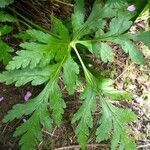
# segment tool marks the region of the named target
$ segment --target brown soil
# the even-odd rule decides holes
[[[0,102],[0,120],[2,120],[2,119],[7,112],[7,111],[11,109],[11,107],[15,104],[23,102],[21,101],[22,97],[21,89],[19,89],[13,86],[7,86],[3,84],[0,84],[0,92],[1,90],[0,94],[1,98],[3,95],[4,99],[4,100]]]
[[[2,126],[1,125],[0,140],[0,149],[5,150],[10,149],[8,148],[13,148],[15,149],[17,145],[16,139],[12,138],[12,133],[14,129],[15,123],[12,122],[11,124],[5,124],[7,125],[2,124],[2,120],[3,118],[6,114],[8,110],[10,110],[13,105],[21,102],[22,97],[21,94],[21,90],[16,88],[17,87],[11,86],[7,86],[3,84],[0,84],[0,96],[3,96],[4,98],[4,100],[0,102],[0,123]]]

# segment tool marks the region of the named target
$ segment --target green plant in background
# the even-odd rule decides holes
[[[111,149],[114,150],[118,149],[135,150],[135,141],[127,134],[130,129],[128,123],[136,120],[136,115],[129,109],[118,108],[112,104],[110,100],[131,99],[127,92],[118,90],[113,88],[113,81],[102,77],[97,77],[91,72],[87,68],[81,56],[83,45],[89,54],[90,53],[105,62],[114,61],[114,53],[109,43],[116,43],[122,48],[125,53],[128,53],[131,60],[138,64],[144,64],[144,57],[142,53],[134,43],[133,41],[142,41],[149,47],[149,42],[150,32],[137,33],[133,35],[128,33],[126,33],[132,24],[132,19],[136,14],[127,11],[128,3],[125,1],[108,0],[104,5],[100,0],[95,0],[93,8],[89,17],[85,20],[85,15],[84,0],[76,0],[74,11],[71,21],[72,25],[72,31],[68,30],[64,23],[60,20],[54,17],[51,17],[52,23],[52,34],[33,29],[30,29],[25,32],[26,42],[20,44],[21,49],[13,59],[6,67],[6,71],[0,74],[0,82],[3,83],[10,84],[15,83],[16,86],[20,87],[30,82],[34,86],[44,84],[44,88],[38,96],[30,100],[24,104],[17,104],[8,112],[3,121],[8,122],[26,116],[30,115],[29,119],[16,129],[14,136],[21,136],[20,143],[22,150],[29,150],[34,148],[38,141],[42,140],[42,133],[41,128],[45,128],[51,133],[54,125],[58,126],[61,124],[66,105],[62,95],[61,90],[58,84],[60,78],[62,78],[67,90],[70,95],[74,94],[77,81],[80,76],[80,72],[83,71],[85,76],[85,85],[84,90],[80,97],[83,103],[79,109],[74,115],[72,119],[72,124],[76,125],[75,132],[82,149],[84,150],[90,137],[90,131],[93,127],[93,114],[97,109],[96,105],[100,105],[102,108],[102,114],[95,126],[99,127],[95,130],[96,141],[100,142],[111,138]],[[80,65],[75,59],[73,58],[78,58]]]
[[[10,23],[15,22],[15,19],[11,16],[2,11],[0,13],[0,24],[1,22],[0,29],[0,61],[4,61],[2,62],[6,65],[11,59],[10,51],[11,52],[13,52],[13,48],[9,46],[6,42],[3,41],[3,37],[9,33],[13,30],[13,27],[9,25],[4,25],[4,23]]]
[[[15,1],[16,0],[1,0],[0,3],[0,8],[4,8]]]

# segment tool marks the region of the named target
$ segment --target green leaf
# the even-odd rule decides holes
[[[76,62],[75,63],[71,56],[70,55],[67,60],[63,67],[64,71],[63,76],[64,83],[66,84],[66,87],[69,93],[69,94],[73,94],[76,87],[77,76],[79,73],[79,68]]]
[[[52,28],[53,26],[52,30],[53,32],[58,34],[58,36],[59,34],[62,40],[63,38],[63,41],[69,41],[70,37],[69,39],[69,34],[68,30],[65,26],[62,21],[58,19],[53,16],[52,19],[52,26],[53,24]]]
[[[17,51],[17,56],[13,57],[13,60],[9,62],[9,64],[7,66],[7,70],[12,70],[22,68],[27,68],[25,67],[30,66],[31,69],[35,68],[38,64],[39,66],[41,62],[43,65],[42,65],[43,67],[47,65],[48,63],[49,65],[50,60],[54,58],[54,54],[53,50],[51,46],[53,46],[48,44],[43,44],[32,42],[30,43],[26,42],[20,45],[23,49],[25,49],[26,50]],[[44,64],[43,63],[44,61]]]
[[[146,31],[144,32],[133,34],[132,33],[131,38],[136,41],[140,41],[144,43],[144,44],[150,48],[150,31]]]
[[[5,65],[10,61],[12,57],[10,53],[11,52],[13,52],[13,48],[11,47],[6,43],[1,40],[0,41],[0,61],[4,61],[3,62]]]
[[[116,39],[112,40],[116,43],[121,45],[121,48],[126,52],[124,53],[129,53],[129,58],[130,56],[131,60],[138,64],[144,64],[145,60],[144,59],[144,55],[143,54],[133,42],[129,40]]]
[[[126,32],[128,30],[132,23],[130,20],[131,17],[130,16],[126,16],[125,20],[123,17],[125,17],[123,12],[123,14],[119,16],[112,19],[110,23],[110,27],[109,31],[105,33],[103,32],[96,33],[96,40],[94,40],[89,42],[94,43],[95,41],[99,42],[103,41],[104,42],[109,41],[120,45],[123,50],[127,53],[129,53],[129,58],[130,56],[131,60],[138,64],[143,64],[144,62],[144,57],[142,53],[132,41],[130,40],[132,37],[131,35],[123,33]],[[101,60],[106,61],[108,58],[106,60],[104,59]],[[122,18],[119,17],[122,16]],[[97,48],[94,49],[97,50]],[[105,52],[104,54],[106,54]]]
[[[108,109],[103,108],[103,110],[102,117],[101,117],[99,122],[100,126],[97,128],[96,135],[96,141],[99,142],[106,140],[108,140],[110,137],[109,133],[112,131],[112,120],[110,119],[111,115],[109,111],[108,110]]]
[[[88,40],[80,41],[76,42],[79,43],[87,47],[92,54],[95,54],[96,57],[102,59],[102,61],[106,62],[110,61],[111,62],[113,61],[113,57],[114,55],[111,47],[106,43],[102,43],[102,41],[104,42],[108,41],[115,42],[122,39],[125,31],[126,32],[131,26],[132,25],[132,21],[130,21],[131,17],[130,15],[126,15],[123,11],[122,13],[121,11],[120,15],[118,15],[111,20],[110,23],[109,31],[105,33],[103,30],[103,27],[99,26],[99,28],[96,33],[95,38],[94,40]],[[130,54],[129,55],[133,61],[139,64],[141,64],[144,62],[144,58],[142,54],[136,47],[132,45],[132,49],[130,50],[126,48],[124,49],[128,50],[125,52]],[[92,12],[89,18],[91,21],[95,13],[93,12]],[[105,13],[107,14],[107,8],[106,9],[105,8],[106,12],[105,11],[104,16],[101,15],[100,18],[102,17],[102,18],[105,17]],[[103,5],[101,4],[97,4],[96,2],[94,7],[96,7],[98,5]],[[132,44],[131,41],[127,42],[131,45]],[[109,6],[107,5],[103,8],[107,7]],[[118,42],[117,44],[123,44]],[[87,33],[89,32],[87,31],[86,31]],[[115,8],[115,5],[114,6]],[[124,18],[125,16],[125,19]],[[88,23],[88,20],[87,21]],[[95,30],[95,27],[94,28]],[[133,52],[134,51],[136,52]]]
[[[43,91],[36,97],[35,98],[28,101],[27,103],[23,104],[15,104],[17,105],[13,106],[12,111],[11,109],[5,117],[4,116],[3,122],[9,122],[15,119],[19,119],[20,118],[24,115],[26,116],[30,114],[36,110],[40,108],[39,107],[43,101],[44,104],[44,100],[47,105],[46,101],[47,103],[49,96],[50,92],[49,94],[49,88],[50,86],[51,85],[47,84]]]
[[[50,116],[49,118],[49,113],[47,108],[48,102],[49,97],[52,105],[52,108],[50,105],[50,107],[53,111],[54,116],[53,114],[55,120],[60,123],[62,117],[63,111],[64,113],[63,108],[65,108],[65,104],[63,100],[60,98],[61,94],[60,93],[62,92],[57,92],[61,90],[58,87],[57,82],[52,82],[55,83],[51,85],[51,82],[50,82],[41,93],[41,94],[34,99],[28,101],[28,103],[24,104],[19,104],[15,105],[11,111],[10,110],[7,116],[6,115],[3,121],[6,122],[14,120],[16,118],[20,118],[24,115],[28,115],[32,113],[33,111],[33,113],[29,120],[28,120],[23,124],[19,127],[17,128],[14,135],[17,136],[18,136],[22,135],[21,139],[19,143],[22,146],[21,149],[33,149],[37,143],[37,141],[41,140],[42,136],[41,131],[41,125],[47,129],[48,131],[52,131],[52,122]]]
[[[131,110],[127,109],[118,108],[110,104],[104,100],[105,101],[101,101],[103,110],[102,116],[99,122],[100,126],[98,128],[96,132],[97,139],[97,142],[100,142],[109,138],[110,134],[111,133],[112,133],[111,148],[112,150],[116,150],[118,146],[122,149],[128,150],[129,149],[135,149],[135,144],[132,139],[128,136],[127,132],[129,129],[128,125],[126,124],[128,123],[136,120],[136,116],[135,115]]]
[[[107,0],[107,5],[106,3],[107,6],[119,9],[126,9],[128,5],[127,1],[128,3],[128,0],[123,0],[125,1],[119,0],[115,1],[117,0]]]
[[[40,97],[38,97],[34,99],[29,101],[27,104],[18,104],[13,106],[13,107],[4,118],[3,121],[4,123],[12,121],[12,120],[21,118],[23,115],[28,115],[32,113],[32,112],[36,110],[37,106],[37,105],[39,102],[40,101],[41,101]]]
[[[50,79],[50,75],[52,75],[56,70],[58,66],[59,65],[54,65],[52,66],[48,66],[43,68],[29,69],[30,68],[20,70],[6,71],[5,71],[1,74],[0,75],[0,81],[1,83],[5,82],[7,85],[10,84],[15,83],[15,86],[19,87],[20,86],[25,85],[27,83],[31,82],[32,85],[40,85],[44,83]]]
[[[74,39],[77,40],[78,40],[85,35],[93,33],[101,28],[103,28],[105,23],[106,22],[102,19],[106,18],[111,17],[109,18],[116,16],[119,11],[122,12],[127,12],[127,10],[121,9],[123,6],[118,8],[119,7],[115,5],[116,1],[111,3],[109,2],[107,2],[104,6],[102,2],[103,1],[96,0],[93,7],[92,11],[89,17],[83,25],[78,29],[76,33],[74,33]],[[124,7],[125,5],[127,3],[124,3]]]
[[[24,34],[27,34],[28,36],[27,40],[28,39],[32,40],[31,39],[34,41],[36,41],[47,44],[48,43],[51,41],[52,41],[56,40],[57,42],[57,39],[50,35],[50,34],[42,32],[43,31],[32,29],[27,30]]]
[[[100,58],[105,62],[112,61],[113,59],[113,52],[108,43],[116,43],[120,45],[126,53],[129,53],[130,58],[140,65],[143,61],[143,56],[132,41],[133,40],[131,35],[126,33],[129,29],[131,25],[131,19],[135,13],[131,13],[127,11],[128,4],[124,1],[120,0],[109,0],[105,1],[95,0],[92,10],[89,17],[85,16],[84,5],[84,1],[76,0],[75,8],[70,24],[72,23],[72,27],[67,28],[64,22],[54,17],[51,18],[52,24],[51,28],[52,34],[32,29],[28,30],[21,36],[25,42],[20,45],[21,50],[16,53],[16,55],[6,68],[8,70],[0,74],[0,82],[6,82],[6,84],[16,83],[16,86],[24,85],[29,82],[33,85],[38,85],[46,83],[46,86],[38,96],[30,100],[24,104],[17,104],[7,114],[3,121],[6,122],[21,118],[27,116],[28,120],[18,127],[15,133],[15,136],[22,136],[20,141],[21,149],[27,150],[34,149],[38,141],[42,140],[42,136],[41,129],[43,128],[51,132],[53,123],[58,126],[61,124],[66,105],[63,99],[63,95],[59,86],[59,79],[63,78],[64,83],[69,94],[73,94],[76,87],[76,82],[79,72],[79,68],[77,64],[74,60],[79,59],[85,76],[85,88],[82,94],[83,104],[74,116],[71,122],[77,124],[75,132],[82,149],[84,150],[89,139],[90,135],[90,131],[93,127],[93,112],[97,111],[96,102],[99,100],[103,110],[99,123],[99,126],[96,133],[97,139],[98,142],[112,138],[111,143],[111,147],[113,150],[120,149],[133,150],[135,145],[131,138],[129,138],[128,133],[129,129],[128,124],[135,120],[135,115],[131,110],[127,109],[118,108],[109,103],[109,99],[128,99],[128,93],[114,89],[112,81],[107,79],[97,79],[86,67],[80,55],[80,51],[84,57],[82,46],[76,44],[81,44],[87,47],[90,52]],[[4,13],[1,13],[0,19],[4,22],[11,22],[11,17],[5,17]],[[109,98],[107,101],[102,96]],[[146,38],[146,43],[148,43],[148,38]]]
[[[21,149],[24,150],[30,149],[31,150],[36,146],[37,142],[38,141],[42,140],[41,125],[47,129],[47,130],[52,131],[52,122],[48,114],[49,114],[49,112],[47,108],[48,104],[48,100],[49,100],[51,84],[49,83],[48,83],[42,92],[35,98],[28,101],[27,103],[23,104],[18,104],[14,106],[12,110],[10,110],[3,120],[3,122],[6,122],[11,121],[17,118],[18,119],[22,117],[23,115],[28,116],[26,115],[32,114],[32,116],[19,127],[16,130],[14,134],[14,136],[22,136],[19,143],[21,145]]]
[[[40,108],[39,112],[42,112],[38,115],[40,116],[40,121],[42,125],[48,132],[52,132],[53,126],[52,128],[53,120],[50,118],[49,107],[47,109],[47,104],[43,104]]]
[[[67,39],[63,39],[61,40],[54,37],[49,34],[44,33],[41,31],[31,30],[27,30],[27,34],[31,37],[32,41],[27,42],[20,44],[20,47],[24,49],[20,51],[17,51],[17,56],[14,57],[12,61],[10,61],[7,67],[7,70],[12,70],[22,68],[30,67],[30,69],[32,69],[38,66],[43,67],[49,64],[54,57],[57,61],[62,59],[67,52],[68,54],[68,47],[69,41],[64,41]],[[64,33],[60,34],[65,37],[68,31],[64,31]],[[59,31],[62,32],[63,28],[60,27]],[[55,18],[55,22],[57,22]],[[66,38],[68,38],[67,36]]]
[[[1,0],[0,3],[0,8],[3,8],[10,4],[14,2],[14,0]]]
[[[14,17],[2,11],[0,11],[0,22],[15,22],[16,21]],[[0,6],[1,8],[1,4]],[[4,0],[2,0],[2,1],[3,1]],[[1,2],[0,1],[0,3],[1,3]]]
[[[111,20],[110,25],[110,30],[107,34],[110,36],[111,35],[118,35],[123,33],[128,30],[131,26],[132,25],[132,21],[128,20],[130,19],[127,15],[126,17],[121,15],[121,16],[116,17]]]
[[[85,100],[84,101],[82,105],[75,115],[73,116],[72,123],[74,123],[78,121],[79,121],[78,126],[76,128],[75,132],[78,139],[78,141],[80,144],[83,150],[84,148],[85,150],[85,147],[88,141],[90,133],[90,128],[94,127],[93,126],[93,121],[92,112],[93,112],[96,101],[95,96],[95,91],[94,93],[92,88],[93,87],[91,87],[87,85],[87,87],[85,89],[81,98]]]
[[[114,58],[114,54],[112,50],[112,49],[108,44],[104,43],[96,42],[98,43],[93,44],[93,53],[97,58],[101,58],[102,61],[106,63],[109,61],[110,62],[112,62]]]
[[[93,51],[93,43],[90,41],[78,41],[78,43],[84,45],[91,53],[95,53]]]
[[[22,136],[19,142],[19,145],[21,145],[21,150],[31,150],[37,145],[37,141],[41,141],[42,139],[42,134],[39,120],[40,120],[39,116],[39,112],[37,111],[35,112],[34,112],[31,118],[20,126],[18,127],[17,128],[14,134],[15,138],[17,136],[23,135]]]
[[[51,60],[56,56],[57,60],[59,58],[63,58],[65,53],[64,53],[60,55],[60,52],[66,52],[68,48],[68,43],[65,42],[64,39],[62,40],[56,38],[47,33],[41,32],[43,31],[33,30],[28,30],[27,29],[26,34],[29,35],[28,40],[30,40],[30,42],[26,42],[20,45],[24,50],[19,51],[17,52],[18,56],[16,56],[13,58],[13,62],[12,60],[7,67],[8,70],[18,69],[20,68],[24,68],[28,66],[30,66],[31,69],[36,67],[38,65],[42,67],[43,67],[50,63]],[[57,22],[55,18],[55,22]],[[62,28],[58,29],[61,30],[61,29]]]
[[[113,87],[114,81],[110,79],[109,79],[101,78],[103,79],[99,79],[99,83],[98,85],[99,89],[104,95],[109,97],[110,99],[115,100],[123,100],[121,99],[130,100],[131,98],[131,94],[123,90],[118,90]]]
[[[37,30],[33,29],[27,29],[29,30],[19,32],[18,34],[14,35],[14,37],[18,38],[24,41],[33,42],[39,42],[45,44],[47,44],[51,42],[52,44],[55,40],[55,42],[59,42],[59,40],[48,33],[46,33],[42,31],[35,29]]]
[[[76,1],[74,9],[74,13],[72,15],[72,24],[74,34],[78,29],[80,29],[84,23],[85,12],[84,5],[84,0],[76,0],[75,3]]]
[[[1,26],[0,29],[0,36],[2,36],[9,33],[13,30],[13,27],[5,25],[6,26]]]
[[[63,99],[62,100],[62,95],[61,90],[58,85],[57,80],[53,80],[55,81],[52,81],[50,91],[50,107],[52,110],[52,114],[56,124],[59,125],[61,124],[62,120],[62,115],[64,112],[64,108],[66,108],[66,105]]]
[[[108,44],[101,42],[93,42],[93,43],[90,41],[79,41],[77,42],[83,45],[88,48],[89,51],[96,56],[96,58],[100,59],[104,62],[107,63],[108,61],[112,62],[114,57],[114,54],[112,49]]]
[[[59,45],[59,44],[54,45],[58,47],[54,49],[56,50],[55,60],[58,62],[64,59],[65,60],[66,53],[67,54],[69,54],[70,48],[69,43],[70,45],[69,41],[68,43],[63,43]]]

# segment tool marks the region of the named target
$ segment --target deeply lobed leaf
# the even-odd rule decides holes
[[[144,44],[150,48],[150,31],[144,31],[146,32],[138,33],[130,35],[132,37],[130,38],[136,41],[140,41],[144,43]]]
[[[6,43],[1,40],[0,41],[0,61],[4,61],[2,62],[6,65],[11,59],[12,58],[10,52],[13,52],[13,48],[11,47]]]
[[[78,121],[79,121],[78,126],[76,128],[75,132],[78,139],[78,141],[80,144],[83,150],[84,148],[85,150],[85,147],[89,138],[90,132],[90,128],[94,127],[93,126],[93,120],[92,113],[94,109],[96,101],[95,93],[92,88],[93,87],[87,86],[85,89],[81,98],[84,99],[83,105],[80,108],[77,113],[73,116],[72,123],[74,123]]]
[[[3,11],[0,11],[0,22],[15,22],[16,21],[14,17]],[[1,8],[1,4],[0,6]],[[2,0],[2,1],[3,1],[4,0]],[[0,1],[0,3],[1,3],[1,2]]]
[[[6,35],[6,34],[10,33],[13,29],[13,27],[5,25],[3,26],[1,26],[0,29],[0,36]]]
[[[120,100],[124,99],[125,100],[129,100],[131,99],[131,95],[130,93],[123,90],[118,90],[114,88],[114,85],[113,87],[114,82],[113,80],[104,78],[100,78],[99,81],[98,87],[101,92],[106,96],[113,100]]]
[[[27,43],[27,42],[20,45],[23,49],[27,49],[26,50],[22,50],[17,52],[17,56],[14,57],[12,61],[10,61],[7,67],[7,70],[12,70],[22,68],[27,68],[25,67],[30,66],[30,70],[38,66],[37,65],[44,67],[44,66],[48,65],[53,58],[55,53],[52,48],[52,44],[48,45],[50,44],[44,45],[46,44],[33,43],[35,42]]]
[[[84,4],[84,0],[76,0],[76,3],[74,8],[74,12],[72,16],[72,23],[73,31],[75,34],[78,30],[79,29],[83,26],[85,17],[85,11]]]
[[[0,76],[0,82],[6,82],[6,84],[16,83],[16,86],[20,86],[24,85],[29,82],[33,85],[38,85],[49,82],[48,83],[42,92],[36,97],[30,100],[25,104],[19,104],[13,107],[13,109],[8,112],[3,121],[6,122],[21,118],[22,117],[28,115],[32,115],[29,119],[19,127],[16,129],[15,136],[22,136],[20,141],[21,149],[33,149],[36,145],[38,141],[42,139],[41,128],[42,126],[51,132],[52,130],[52,119],[58,125],[60,125],[64,111],[66,105],[64,101],[61,97],[62,97],[61,91],[57,83],[61,68],[61,66],[65,60],[65,59],[61,62],[50,62],[54,57],[61,49],[66,47],[61,46],[65,43],[60,43],[64,40],[62,40],[55,38],[48,34],[35,30],[27,30],[26,34],[28,35],[26,39],[28,41],[20,45],[24,50],[17,52],[18,56],[15,56],[13,60],[6,67],[7,71],[3,72]],[[50,109],[52,113],[52,117],[48,114]],[[56,45],[57,41],[61,42]],[[68,46],[66,50],[68,53]],[[64,57],[64,53],[63,55],[60,57]]]
[[[107,102],[101,101],[103,110],[103,114],[101,118],[99,123],[100,125],[97,130],[96,132],[97,138],[97,142],[102,142],[100,141],[106,140],[110,137],[110,133],[112,133],[111,148],[112,150],[116,150],[119,145],[120,150],[121,149],[126,149],[124,150],[133,149],[131,150],[135,149],[135,144],[133,140],[128,136],[127,131],[129,127],[127,125],[128,122],[134,121],[136,120],[136,116],[135,115],[131,110],[127,109],[118,108],[114,106],[113,106]]]
[[[4,82],[8,85],[13,83],[17,83],[15,85],[18,87],[26,84],[30,82],[31,82],[31,84],[35,86],[36,85],[40,85],[44,83],[49,80],[51,75],[54,73],[58,66],[59,65],[53,65],[55,66],[51,65],[53,66],[47,66],[43,68],[30,69],[26,68],[28,69],[17,70],[9,71],[5,71],[1,74],[0,75],[0,81],[1,83]]]
[[[48,109],[49,104],[48,102],[50,98],[50,103],[52,104],[49,108],[52,109],[54,115],[53,116],[55,121],[60,124],[60,123],[62,119],[62,115],[64,112],[65,105],[64,101],[60,98],[61,94],[60,95],[61,91],[58,93],[58,89],[57,80],[53,82],[55,83],[55,84],[51,86],[51,82],[49,82],[41,93],[35,98],[31,100],[30,100],[25,104],[18,104],[14,106],[12,110],[10,110],[3,120],[3,122],[6,122],[11,121],[17,118],[18,119],[25,115],[26,116],[32,114],[32,116],[19,127],[16,130],[14,134],[15,136],[19,136],[22,135],[21,139],[19,143],[21,145],[21,149],[33,149],[37,143],[37,141],[41,140],[42,139],[41,126],[42,126],[51,132],[52,130],[52,120],[49,115],[49,111]]]
[[[66,108],[66,105],[63,99],[62,100],[62,95],[61,90],[58,85],[57,80],[53,81],[52,80],[50,91],[50,107],[52,110],[52,114],[56,124],[59,125],[61,124],[62,120],[62,116],[64,113],[64,108]]]
[[[73,94],[76,87],[77,76],[79,73],[79,68],[76,62],[75,63],[71,56],[69,56],[64,65],[63,68],[64,72],[63,70],[64,74],[63,72],[63,79],[69,94]]]
[[[126,16],[125,20],[123,16],[127,14],[123,13],[119,16],[119,15],[115,17],[111,20],[110,25],[109,31],[105,33],[103,27],[100,31],[100,28],[96,33],[95,39],[93,40],[89,40],[79,41],[77,42],[87,47],[89,51],[97,57],[97,58],[101,58],[101,60],[105,62],[110,61],[110,63],[113,59],[113,52],[111,48],[107,43],[102,43],[105,42],[112,42],[120,45],[121,47],[125,52],[126,53],[128,53],[131,60],[138,64],[144,64],[144,58],[143,54],[131,40],[131,36],[127,34],[124,34],[124,32],[128,30],[132,24],[131,20],[130,22],[131,17],[130,15]],[[146,39],[146,43],[148,43],[147,37]],[[146,36],[148,35],[146,34],[145,34]],[[135,39],[137,39],[136,37]]]

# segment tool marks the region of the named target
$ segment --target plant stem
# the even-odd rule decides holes
[[[67,5],[73,7],[74,5],[69,3],[58,0],[54,0],[54,1],[64,5]]]
[[[92,84],[93,84],[93,81],[88,71],[88,70],[82,60],[82,58],[81,58],[79,53],[75,45],[71,47],[74,49],[77,56],[83,68],[85,75],[86,79]]]

